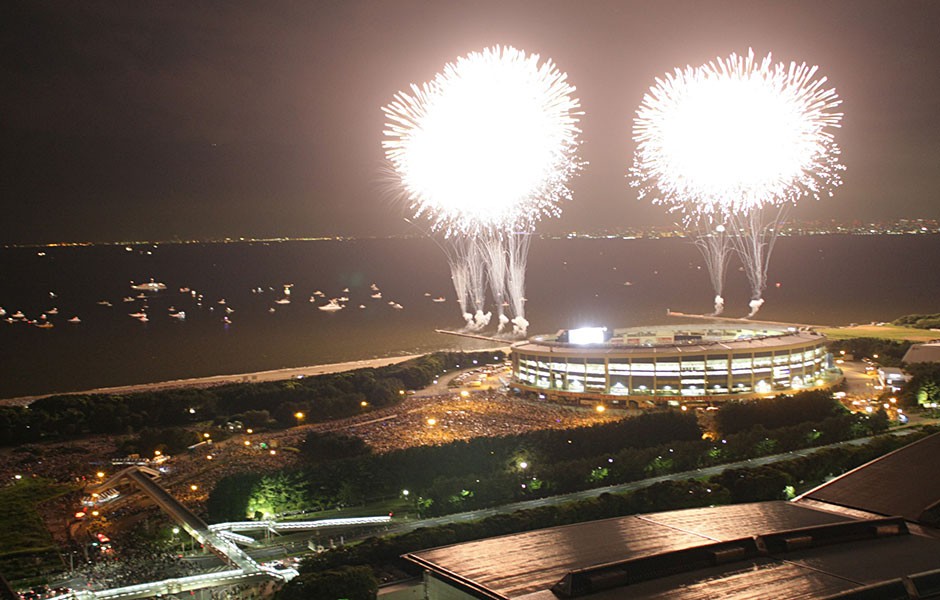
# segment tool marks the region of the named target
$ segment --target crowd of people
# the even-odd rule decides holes
[[[241,430],[219,442],[207,443],[169,459],[162,466],[161,485],[198,515],[205,513],[205,501],[218,480],[230,474],[248,471],[261,473],[304,464],[299,449],[309,432],[340,432],[363,439],[378,454],[420,445],[435,445],[478,437],[517,434],[532,430],[583,426],[619,419],[622,415],[523,399],[495,388],[451,388],[439,385],[423,393],[407,396],[393,406],[330,422],[305,424],[282,430]],[[88,437],[68,442],[35,445],[8,451],[10,460],[0,461],[0,476],[6,478],[36,476],[80,485],[99,482],[125,466],[110,464],[110,458],[118,456],[121,438]],[[193,566],[168,549],[141,543],[142,552],[100,556],[82,565],[77,573],[92,590],[114,587],[150,580],[188,575]],[[95,507],[103,515],[94,524],[120,542],[121,532],[134,529],[129,524],[149,518],[154,506],[123,497],[116,502]],[[74,512],[83,508],[77,503],[83,492],[77,491],[47,505],[42,511],[49,528],[64,529],[68,534],[57,536],[57,541],[81,545],[83,541],[74,538]],[[211,598],[245,597],[229,590],[214,590]],[[91,534],[91,522],[85,522],[83,536]]]

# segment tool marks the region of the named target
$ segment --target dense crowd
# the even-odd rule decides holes
[[[279,430],[239,431],[227,438],[169,458],[160,484],[197,514],[204,514],[206,497],[221,477],[240,472],[268,472],[303,464],[303,455],[297,450],[310,432],[340,432],[363,439],[378,454],[420,445],[436,445],[483,436],[501,436],[539,429],[568,428],[615,420],[623,416],[583,408],[528,401],[494,390],[459,391],[438,386],[422,395],[406,396],[396,405],[337,420]],[[42,477],[57,481],[77,484],[77,491],[48,504],[41,511],[48,526],[58,532],[57,542],[81,545],[93,531],[107,531],[119,544],[123,533],[133,528],[132,524],[149,518],[155,507],[122,496],[118,501],[96,507],[102,516],[93,521],[89,515],[77,530],[73,514],[80,509],[81,486],[100,481],[99,470],[106,478],[124,467],[109,464],[128,436],[90,436],[68,442],[31,445],[15,449],[4,449],[0,467],[0,476],[10,482],[16,475]],[[192,573],[192,566],[171,551],[142,544],[144,552],[101,557],[81,566],[75,574],[87,582],[88,589],[101,589]],[[245,597],[248,591],[216,590],[212,598]]]

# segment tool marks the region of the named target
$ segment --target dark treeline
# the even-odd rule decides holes
[[[877,362],[884,366],[896,367],[901,365],[903,357],[912,344],[908,341],[896,341],[867,337],[862,337],[842,340],[829,340],[828,349],[837,357],[843,351],[854,356],[856,360],[864,358],[876,358]]]
[[[407,570],[411,567],[399,559],[401,555],[421,549],[543,528],[634,514],[734,503],[785,499],[795,490],[806,490],[832,476],[838,475],[929,434],[936,430],[901,437],[881,436],[862,446],[851,445],[824,449],[811,455],[756,468],[730,470],[706,480],[693,479],[661,482],[636,491],[622,494],[603,493],[596,498],[496,515],[475,521],[455,523],[428,528],[422,528],[402,534],[370,538],[359,544],[333,549],[307,559],[301,564],[298,585],[319,571],[345,567],[367,565],[381,571],[388,565]],[[295,583],[291,582],[283,589],[286,593]]]
[[[940,313],[934,313],[932,314],[916,314],[906,315],[892,321],[893,325],[905,326],[926,329],[940,328]]]
[[[316,422],[350,416],[399,402],[403,390],[425,387],[446,370],[503,361],[506,357],[499,351],[470,353],[435,353],[396,365],[273,382],[230,384],[216,387],[164,390],[121,395],[81,394],[52,396],[40,399],[25,407],[0,407],[0,445],[15,445],[84,434],[125,434],[138,432],[144,428],[170,428],[211,421],[218,424],[241,417],[272,427],[288,427],[296,424],[295,412],[304,412],[306,422]]]
[[[693,414],[676,411],[654,413],[598,426],[573,429],[530,432],[518,435],[460,441],[440,446],[422,446],[375,456],[343,436],[317,437],[303,448],[316,448],[317,457],[339,454],[352,457],[334,461],[311,461],[307,468],[276,474],[239,473],[221,480],[208,499],[210,521],[241,520],[261,506],[272,515],[298,509],[317,510],[396,497],[406,488],[418,514],[431,516],[482,508],[519,500],[562,494],[607,485],[616,485],[659,475],[840,441],[883,431],[888,425],[883,412],[872,416],[849,413],[824,392],[806,392],[796,396],[752,403],[758,409],[771,402],[770,419],[762,420],[760,409],[747,414],[741,407],[728,408],[738,414],[728,422],[751,425],[715,440],[704,439]],[[783,418],[776,413],[790,401],[796,418]],[[337,451],[323,447],[335,441]]]
[[[740,432],[761,425],[767,428],[779,428],[809,421],[821,421],[845,411],[837,403],[832,402],[828,393],[808,392],[790,396],[782,396],[757,402],[751,401],[735,401],[723,404],[717,414],[717,425],[720,433],[728,435]]]

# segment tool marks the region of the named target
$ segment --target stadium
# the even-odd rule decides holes
[[[842,379],[826,348],[826,337],[814,331],[783,326],[702,324],[698,326],[683,325],[642,327],[612,330],[603,327],[563,330],[553,335],[539,335],[512,347],[513,386],[521,393],[559,402],[621,405],[639,407],[660,404],[709,404],[715,401],[761,396],[830,386]]]

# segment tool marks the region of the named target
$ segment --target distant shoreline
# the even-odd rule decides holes
[[[218,375],[121,386],[106,387],[82,391],[53,393],[4,399],[0,399],[0,406],[27,406],[36,400],[52,396],[65,395],[98,394],[122,394],[197,387],[210,387],[234,383],[250,383],[280,381],[294,378],[342,372],[365,368],[377,368],[405,362],[428,354],[429,353],[359,360],[335,363],[225,375]]]

